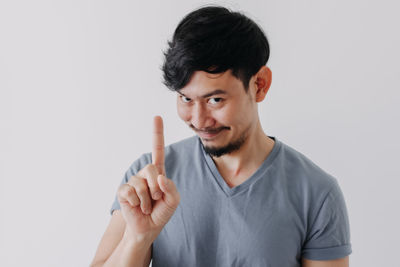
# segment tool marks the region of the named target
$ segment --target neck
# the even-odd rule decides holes
[[[220,157],[212,157],[217,167],[221,171],[222,169],[225,173],[229,173],[229,176],[236,177],[245,174],[252,173],[260,167],[260,166],[270,153],[274,145],[274,140],[268,137],[263,131],[259,121],[253,129],[250,129],[249,134],[244,144],[240,148],[240,149],[228,154],[224,155]]]

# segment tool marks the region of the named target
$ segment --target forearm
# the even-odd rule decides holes
[[[121,267],[148,267],[151,259],[151,243],[145,242],[147,243],[135,243],[131,241],[126,237],[124,236],[109,258],[107,260],[101,267],[111,267],[116,266]]]

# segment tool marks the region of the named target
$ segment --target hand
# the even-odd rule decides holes
[[[173,181],[165,177],[163,122],[161,116],[155,116],[154,120],[152,162],[139,171],[137,174],[131,177],[128,183],[121,185],[118,190],[117,195],[121,208],[121,212],[126,224],[125,234],[136,241],[141,242],[153,242],[174,213],[180,201],[180,196]]]

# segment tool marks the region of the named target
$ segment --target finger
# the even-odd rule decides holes
[[[134,176],[127,182],[132,186],[133,186],[140,201],[140,205],[141,209],[144,214],[150,214],[152,209],[152,205],[149,191],[146,179]]]
[[[157,179],[161,189],[164,193],[164,200],[167,205],[172,208],[176,208],[178,205],[180,201],[180,195],[173,181],[163,175],[158,175],[158,179]]]
[[[128,203],[133,207],[139,206],[140,205],[140,201],[136,193],[135,188],[128,184],[123,184],[119,189],[117,194],[120,204],[124,204]]]
[[[161,117],[160,116],[156,116],[154,117],[153,130],[153,142],[152,159],[152,163],[156,165],[159,173],[165,175],[164,158],[164,142],[163,125],[163,121]]]
[[[138,176],[146,179],[147,181],[148,186],[150,190],[151,197],[155,200],[161,199],[162,195],[162,191],[161,191],[157,181],[158,171],[156,165],[152,164],[147,164],[138,174]]]

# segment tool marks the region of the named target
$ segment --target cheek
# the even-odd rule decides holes
[[[212,115],[213,119],[217,121],[220,124],[224,124],[222,125],[229,124],[231,121],[232,117],[230,113],[231,113],[229,109],[222,109],[224,110],[219,110],[212,113]]]
[[[226,106],[222,109],[217,111],[214,115],[218,120],[225,121],[228,123],[235,121],[238,116],[239,115],[237,111],[237,107],[234,105],[228,105],[230,106]]]
[[[244,109],[247,107],[240,102],[235,102],[237,103],[233,103],[224,109],[222,114],[218,118],[225,123],[229,124],[236,127],[242,127],[239,125],[243,125],[248,123],[250,119],[248,110]]]
[[[178,103],[177,106],[177,112],[179,117],[184,121],[188,121],[190,118],[190,110],[186,107],[183,106]]]

